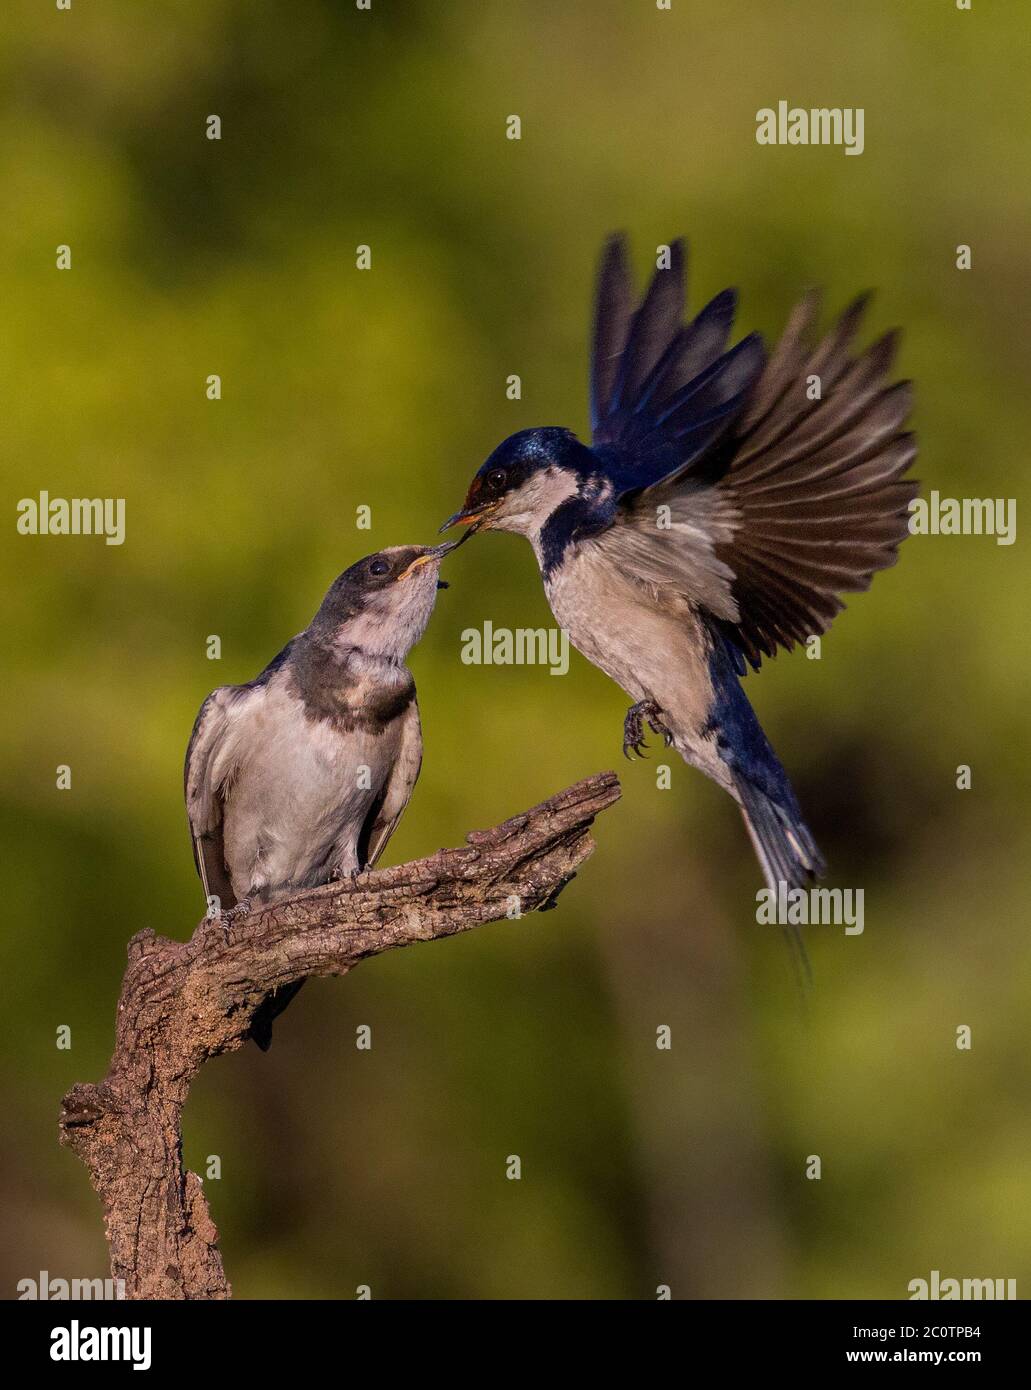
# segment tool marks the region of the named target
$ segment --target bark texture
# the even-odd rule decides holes
[[[173,941],[146,929],[132,938],[118,1006],[116,1044],[107,1076],[98,1084],[77,1084],[64,1097],[60,1121],[61,1141],[81,1157],[102,1203],[113,1278],[123,1280],[127,1299],[226,1299],[232,1294],[199,1176],[182,1168],[181,1115],[192,1080],[207,1059],[240,1048],[248,1038],[255,1011],[272,990],[313,975],[344,975],[361,960],[389,949],[448,936],[508,915],[515,899],[522,912],[547,909],[595,846],[589,832],[594,816],[619,798],[619,783],[614,773],[602,773],[576,784],[534,808],[490,830],[468,834],[466,846],[441,851],[428,858],[321,887],[223,924],[218,920],[201,922],[188,942]]]

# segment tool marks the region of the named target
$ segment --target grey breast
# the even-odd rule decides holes
[[[360,716],[361,700],[340,701],[337,710],[313,709],[287,669],[276,674],[265,689],[263,698],[251,701],[233,735],[239,741],[236,776],[226,790],[225,835],[226,860],[237,896],[267,899],[326,881],[336,869],[345,872],[359,868],[357,846],[362,829],[380,794],[397,752],[399,733],[394,720]]]

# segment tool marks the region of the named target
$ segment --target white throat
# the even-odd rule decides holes
[[[574,472],[552,465],[535,472],[525,483],[506,498],[502,509],[491,522],[492,529],[504,530],[523,535],[537,548],[541,531],[554,511],[565,501],[578,493],[578,478]]]

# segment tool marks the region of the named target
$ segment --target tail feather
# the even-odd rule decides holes
[[[788,890],[806,887],[825,872],[824,862],[802,813],[786,773],[775,754],[738,679],[745,671],[745,661],[740,649],[725,631],[710,623],[709,671],[714,696],[703,734],[714,741],[717,753],[728,773],[768,888],[776,894],[782,882]],[[810,972],[798,928],[784,923],[785,934],[807,978]]]
[[[741,803],[742,814],[769,888],[776,890],[779,883],[784,882],[788,888],[804,888],[825,872],[825,865],[811,833],[796,806],[786,806],[773,800],[762,790],[743,777],[735,780]]]
[[[776,893],[781,882],[789,889],[806,887],[825,872],[825,864],[812,836],[796,804],[787,806],[774,801],[763,791],[745,778],[736,779],[743,819],[762,869],[768,888]],[[782,923],[801,987],[811,984],[812,972],[800,930],[795,924]]]

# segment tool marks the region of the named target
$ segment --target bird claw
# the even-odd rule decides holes
[[[227,944],[230,939],[230,929],[234,921],[238,920],[248,915],[252,909],[251,899],[245,899],[235,904],[231,909],[220,909],[217,915],[207,918],[206,921],[208,930],[216,929],[220,931],[224,940]]]
[[[661,722],[662,711],[653,700],[642,700],[631,706],[627,713],[624,723],[623,754],[630,760],[632,754],[642,758],[647,747],[643,727],[645,719],[654,733],[663,737],[666,747],[672,743],[672,735]]]
[[[331,881],[340,882],[349,882],[353,887],[364,870],[359,867],[353,867],[348,869],[338,866],[333,869],[331,876]]]
[[[666,747],[670,747],[673,742],[673,736],[671,732],[660,723],[653,722],[649,719],[649,726],[655,734],[661,736]]]
[[[650,702],[646,701],[638,701],[628,711],[624,720],[623,752],[625,757],[630,761],[632,755],[643,757],[643,751],[647,746],[644,736],[643,717],[648,710]]]

